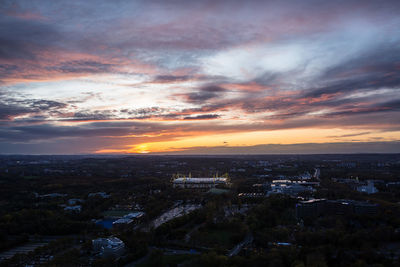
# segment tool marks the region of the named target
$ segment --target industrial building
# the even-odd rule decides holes
[[[357,191],[363,193],[369,194],[373,194],[378,192],[378,190],[374,185],[374,181],[368,179],[367,184],[357,186]]]

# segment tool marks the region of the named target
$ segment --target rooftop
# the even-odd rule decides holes
[[[317,202],[324,201],[327,199],[309,199],[311,200],[301,201],[299,202],[302,204],[314,203]]]
[[[221,183],[225,183],[229,180],[227,178],[219,177],[209,177],[195,178],[185,177],[183,178],[177,178],[172,182],[177,183],[215,183],[213,182]]]
[[[121,218],[113,222],[113,226],[115,224],[129,224],[133,222],[133,220],[128,218]]]
[[[135,218],[139,218],[143,216],[144,216],[144,212],[139,211],[137,212],[133,212],[128,214],[124,216],[124,218],[131,219]]]

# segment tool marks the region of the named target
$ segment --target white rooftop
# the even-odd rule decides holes
[[[110,237],[108,238],[107,238],[109,246],[110,245],[115,246],[122,245],[123,243],[123,241],[116,237]]]
[[[126,218],[131,219],[135,218],[139,218],[143,216],[144,216],[144,212],[138,211],[140,212],[133,212],[128,214],[123,217]]]
[[[128,218],[121,218],[113,222],[113,226],[115,224],[129,224],[133,222],[133,220]]]

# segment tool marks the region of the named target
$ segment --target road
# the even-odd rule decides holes
[[[201,206],[200,204],[186,204],[184,205],[176,206],[164,213],[160,216],[151,222],[150,224],[153,228],[157,228],[158,227],[162,224],[167,222],[175,218],[182,216],[202,207]]]
[[[242,242],[241,242],[234,247],[227,255],[229,257],[235,256],[236,255],[240,252],[243,247],[244,246],[249,244],[253,242],[253,235],[250,233],[248,233]]]

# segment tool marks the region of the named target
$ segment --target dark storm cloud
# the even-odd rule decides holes
[[[14,117],[20,115],[26,114],[31,112],[32,111],[30,108],[17,105],[10,104],[0,103],[0,120],[10,120]]]
[[[17,72],[18,71],[18,67],[17,65],[5,64],[0,64],[0,78],[9,76]]]
[[[58,138],[71,138],[88,137],[111,136],[122,136],[135,133],[136,134],[141,134],[146,129],[146,125],[133,123],[124,124],[112,123],[100,124],[93,123],[82,126],[58,126],[50,124],[30,125],[4,128],[0,130],[0,139],[3,140],[24,142],[28,142],[34,140],[42,140]]]
[[[117,120],[122,119],[137,120],[148,119],[177,120],[198,120],[215,119],[221,117],[217,114],[204,114],[189,116],[184,116],[182,115],[195,114],[197,112],[174,111],[161,108],[157,107],[152,107],[150,108],[131,109],[91,111],[90,110],[75,112],[73,116],[68,118],[60,118],[59,121],[85,121],[108,120]]]
[[[107,136],[111,137],[122,137],[128,135],[135,135],[148,134],[155,135],[164,132],[168,132],[172,136],[177,133],[188,132],[209,132],[210,128],[195,122],[183,125],[178,123],[166,124],[162,122],[119,121],[103,121],[98,122],[88,122],[84,124],[75,126],[63,126],[47,123],[16,126],[14,123],[3,124],[0,131],[0,138],[4,141],[13,141],[26,142],[34,140],[40,140],[64,138],[93,137]],[[329,118],[323,118],[288,120],[278,123],[274,123],[267,121],[263,123],[249,123],[238,125],[226,125],[216,122],[213,124],[212,131],[222,133],[249,131],[259,131],[263,130],[267,131],[287,129],[304,128],[318,126],[323,128],[338,127],[349,127],[353,129],[367,129],[372,127],[381,130],[387,129],[390,131],[395,130],[394,125],[400,124],[400,112],[398,112],[394,119],[384,113],[380,114],[361,114],[354,117],[337,118],[333,117]]]
[[[41,49],[48,49],[53,45],[57,44],[59,40],[64,38],[52,24],[35,21],[29,21],[16,18],[12,18],[5,16],[0,16],[0,59],[24,59],[33,60],[38,59],[37,54]]]
[[[356,58],[329,69],[324,74],[323,76],[319,77],[320,81],[329,80],[336,80],[325,86],[309,90],[305,95],[305,97],[318,97],[322,95],[350,93],[356,91],[361,91],[374,90],[382,88],[400,88],[400,49],[399,44],[395,43],[386,48],[379,48],[383,50],[373,50]]]
[[[183,94],[176,94],[175,96],[181,97],[183,100],[189,103],[197,104],[222,96],[225,91],[227,90],[217,85],[209,85],[198,88],[196,91]]]
[[[380,104],[380,107],[386,108],[392,110],[400,110],[400,99],[394,99],[396,100],[389,101],[385,103]]]
[[[276,90],[271,91],[273,95],[265,94],[266,90],[261,90],[249,91],[239,97],[231,99],[224,99],[224,93],[217,98],[215,93],[208,94],[208,91],[191,93],[183,95],[187,101],[191,103],[202,104],[201,107],[193,110],[210,112],[225,109],[240,109],[248,113],[261,113],[267,111],[279,113],[269,117],[279,119],[292,118],[305,115],[310,112],[317,112],[325,108],[334,109],[333,115],[350,115],[357,112],[362,113],[379,112],[391,110],[396,110],[396,103],[393,99],[395,92],[400,86],[400,64],[395,60],[391,63],[386,63],[384,66],[379,63],[368,63],[368,65],[360,65],[366,61],[360,59],[357,64],[353,64],[351,69],[356,69],[358,73],[345,75],[337,70],[334,75],[331,71],[329,82],[322,79],[314,82],[318,83],[327,83],[327,85],[312,89],[293,91],[293,94],[283,94]],[[248,88],[254,87],[253,80],[248,82]],[[392,91],[388,93],[379,92],[383,89]],[[356,93],[361,93],[357,97],[351,96]],[[239,85],[246,88],[246,82]],[[390,56],[385,54],[385,58],[389,60]],[[343,64],[343,70],[348,65]],[[368,94],[363,96],[363,92]],[[273,87],[274,83],[269,85]]]
[[[157,75],[152,81],[152,83],[166,83],[181,82],[190,80],[194,77],[193,76],[187,75]]]
[[[133,115],[147,116],[159,114],[166,111],[165,109],[158,107],[150,107],[148,108],[130,109],[121,109],[120,112],[124,114]]]
[[[34,117],[39,115],[40,113],[47,112],[51,113],[56,112],[67,107],[67,104],[56,101],[40,99],[21,99],[23,100],[8,97],[4,94],[0,96],[0,120],[13,120],[13,118],[18,116],[30,114],[31,119],[35,119]]]
[[[400,62],[400,47],[397,41],[395,40],[390,40],[380,45],[378,48],[372,49],[354,58],[350,59],[346,61],[341,64],[328,68],[324,73],[321,78],[324,79],[329,79],[341,77],[362,75],[370,73],[373,74],[384,74],[389,73],[393,71],[399,70]]]
[[[216,114],[203,114],[205,115],[200,115],[184,117],[184,120],[202,120],[215,119],[220,117],[220,115]]]
[[[101,62],[86,60],[76,60],[72,61],[62,62],[60,64],[53,66],[46,67],[45,69],[51,71],[56,71],[64,73],[102,73],[110,71],[115,67],[115,64],[101,63]]]
[[[331,138],[342,138],[349,137],[360,136],[369,134],[372,132],[359,132],[361,133],[349,134],[342,135],[328,136]]]
[[[359,107],[355,107],[352,109],[339,111],[326,114],[324,115],[328,117],[331,116],[349,116],[361,114],[368,114],[372,113],[385,112],[386,114],[390,114],[387,112],[393,112],[400,111],[400,99],[396,99],[398,100],[394,100],[383,103],[375,104],[369,106]]]
[[[95,111],[89,110],[85,110],[87,111],[83,111],[75,112],[72,117],[66,118],[61,120],[69,121],[73,120],[82,121],[91,121],[102,120],[113,119],[115,118],[115,114],[111,111],[105,110],[107,111],[103,111],[93,110]]]
[[[330,95],[348,93],[353,93],[357,91],[369,91],[382,88],[396,88],[400,86],[400,70],[394,70],[394,74],[389,76],[384,76],[384,74],[369,74],[365,77],[334,82],[332,85],[325,86],[317,89],[312,90],[304,95],[304,97],[319,97],[323,95]]]
[[[150,107],[148,108],[128,109],[124,109],[116,110],[118,109],[108,110],[81,110],[76,112],[71,116],[67,118],[60,118],[59,121],[86,121],[107,120],[130,119],[135,119],[137,120],[142,119],[155,118],[159,117],[162,118],[169,115],[176,117],[177,116],[173,113],[168,114],[167,112],[168,110],[158,107]]]
[[[44,80],[83,74],[115,72],[114,69],[120,67],[116,62],[120,64],[125,59],[118,59],[114,61],[96,47],[106,44],[101,44],[101,39],[93,40],[85,36],[79,29],[80,25],[76,28],[68,22],[68,16],[62,21],[47,19],[38,19],[33,14],[29,15],[19,7],[11,13],[6,10],[0,10],[0,82],[5,81]],[[87,42],[81,43],[84,38]],[[14,14],[22,14],[21,16]]]
[[[23,102],[36,109],[43,110],[55,109],[59,109],[64,108],[68,106],[67,104],[55,101],[47,100],[32,100],[30,103],[26,101]]]

